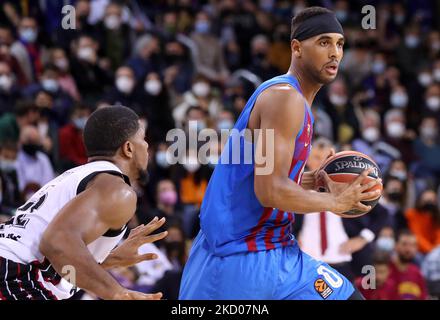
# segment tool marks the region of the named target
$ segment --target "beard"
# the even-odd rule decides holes
[[[410,263],[414,262],[414,257],[408,256],[409,255],[400,254],[399,252],[398,256],[399,260],[403,263]]]
[[[137,182],[138,182],[140,186],[146,186],[149,180],[149,174],[147,169],[138,169],[138,175]]]

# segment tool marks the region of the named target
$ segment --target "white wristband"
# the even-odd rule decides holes
[[[373,241],[375,238],[375,234],[370,230],[366,228],[362,230],[359,235],[363,238],[369,243]]]

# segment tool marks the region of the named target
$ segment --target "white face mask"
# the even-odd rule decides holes
[[[233,128],[234,126],[234,122],[230,120],[226,119],[225,119],[218,121],[217,126],[218,130],[229,130]]]
[[[418,80],[421,85],[425,87],[426,87],[432,83],[432,76],[428,73],[425,72],[418,75]]]
[[[203,98],[208,96],[210,92],[210,85],[205,82],[197,82],[192,86],[192,90],[197,97],[199,97]]]
[[[119,28],[121,24],[121,20],[119,16],[117,15],[110,15],[106,17],[105,16],[104,23],[105,27],[111,30],[114,30]]]
[[[402,108],[406,107],[408,102],[408,96],[404,93],[398,92],[396,92],[391,94],[390,99],[391,104],[393,107]]]
[[[394,177],[396,177],[401,180],[406,180],[407,176],[407,175],[406,171],[402,170],[390,170],[389,174]]]
[[[151,95],[155,96],[159,94],[161,92],[162,88],[162,84],[159,80],[155,79],[153,79],[145,82],[144,87],[146,91],[147,92]]]
[[[347,102],[347,97],[345,96],[334,94],[330,94],[329,99],[332,104],[336,106],[342,106],[346,104]]]
[[[21,30],[20,31],[20,38],[26,42],[30,43],[34,43],[36,40],[38,35],[37,31],[32,28],[25,28]]]
[[[12,160],[0,160],[0,169],[5,172],[10,172],[16,170],[16,161]]]
[[[188,123],[188,130],[191,131],[195,131],[199,132],[207,127],[206,124],[206,122],[202,120],[190,120]]]
[[[433,78],[436,80],[434,81],[440,82],[440,68],[436,68],[438,69],[434,69],[433,74]]]
[[[405,126],[400,122],[392,122],[388,124],[386,128],[387,132],[387,135],[392,138],[400,138],[404,135],[405,131]]]
[[[125,76],[118,76],[116,80],[116,86],[119,91],[127,94],[132,92],[132,91],[134,87],[134,82],[132,78]]]
[[[418,46],[419,42],[419,38],[417,36],[413,35],[409,35],[405,37],[405,42],[406,46],[410,48],[414,48]]]
[[[374,142],[378,140],[379,138],[379,134],[380,134],[378,129],[374,127],[367,127],[362,133],[363,138],[367,141],[370,142]]]
[[[393,238],[389,237],[379,237],[376,242],[376,246],[379,250],[387,252],[391,252],[393,251],[395,246],[395,242]]]
[[[158,166],[165,169],[169,167],[170,165],[167,159],[167,152],[165,151],[158,151],[156,154],[155,159]]]
[[[7,75],[1,75],[0,78],[0,88],[5,91],[9,91],[12,86],[13,82],[12,77]]]
[[[65,71],[68,69],[69,64],[67,59],[63,58],[62,59],[58,59],[54,61],[54,63],[60,70]]]
[[[200,167],[200,163],[199,163],[197,158],[193,157],[188,157],[183,165],[186,170],[191,173],[193,173],[197,171]]]
[[[53,93],[57,91],[59,89],[59,85],[57,81],[55,79],[51,79],[49,78],[47,79],[43,79],[41,83],[43,89]]]
[[[434,111],[438,111],[440,108],[440,97],[436,96],[432,96],[432,97],[427,98],[426,103],[427,107],[431,110]]]
[[[78,58],[82,60],[88,61],[92,61],[91,60],[94,54],[94,49],[90,47],[81,47],[83,48],[79,48],[78,53]]]
[[[422,138],[427,139],[435,139],[437,136],[438,131],[437,128],[430,126],[425,126],[420,129],[420,133],[422,137]]]
[[[372,72],[375,74],[380,74],[384,72],[386,66],[384,62],[380,60],[378,61],[374,61],[372,65]]]
[[[431,43],[431,47],[433,51],[439,51],[440,49],[440,42],[438,41],[433,42]]]

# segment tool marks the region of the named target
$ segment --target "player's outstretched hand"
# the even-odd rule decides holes
[[[113,296],[113,300],[159,300],[163,297],[162,293],[153,293],[149,294],[126,289],[118,293]]]
[[[379,196],[381,190],[370,191],[366,191],[381,183],[381,179],[377,179],[364,184],[363,181],[367,178],[368,174],[372,172],[373,168],[365,169],[352,183],[341,183],[332,181],[325,171],[320,171],[320,176],[324,181],[329,192],[333,194],[335,199],[332,212],[337,213],[343,213],[353,209],[359,210],[363,212],[368,212],[372,208],[361,203],[361,201],[373,198]]]
[[[103,267],[107,269],[117,267],[126,267],[131,266],[143,261],[156,259],[157,255],[152,253],[142,254],[138,254],[138,248],[145,243],[151,243],[162,239],[168,235],[167,231],[155,234],[151,234],[163,225],[166,220],[165,218],[159,219],[156,217],[146,225],[141,225],[131,230],[131,231],[127,239],[120,245],[112,251],[108,257],[102,264]]]

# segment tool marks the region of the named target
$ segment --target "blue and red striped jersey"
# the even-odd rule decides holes
[[[254,189],[255,156],[254,144],[243,134],[233,134],[238,132],[243,133],[247,127],[248,121],[253,107],[260,93],[269,87],[278,84],[288,84],[301,93],[298,80],[294,77],[288,74],[275,77],[261,84],[249,99],[229,136],[216,167],[209,182],[202,204],[200,214],[201,228],[214,255],[225,256],[235,253],[266,250],[294,244],[295,239],[291,231],[291,227],[294,220],[294,213],[272,208],[263,207],[256,196]],[[309,106],[304,102],[305,109],[303,125],[296,137],[292,137],[295,141],[295,147],[290,169],[289,178],[296,182],[300,183],[303,170],[310,152],[313,127],[313,116]],[[273,108],[273,112],[276,112],[276,106],[266,106]]]

